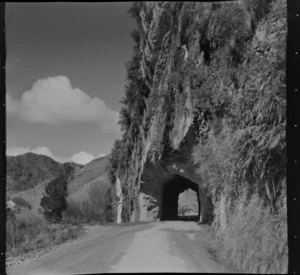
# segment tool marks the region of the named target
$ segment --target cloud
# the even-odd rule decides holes
[[[68,162],[75,162],[75,163],[84,165],[96,158],[97,158],[101,157],[106,155],[105,154],[101,154],[96,156],[92,154],[82,151],[78,153],[73,154],[70,158],[65,157],[55,156],[48,147],[38,147],[30,149],[29,147],[8,147],[6,151],[6,155],[9,156],[15,156],[24,154],[30,152],[37,154],[49,156],[50,157],[56,161],[61,163]]]
[[[15,156],[24,154],[30,152],[29,148],[27,147],[28,148],[20,147],[8,147],[6,151],[6,155],[9,156]]]
[[[31,90],[24,92],[20,100],[13,99],[9,93],[7,96],[7,114],[16,113],[23,119],[30,122],[37,122],[55,125],[60,125],[71,122],[78,123],[95,123],[100,125],[101,130],[107,133],[119,131],[119,127],[117,124],[119,117],[118,112],[113,110],[107,106],[105,102],[97,97],[92,98],[84,92],[77,88],[72,87],[69,79],[65,76],[57,76],[53,77],[49,77],[44,79],[40,79],[33,83]]]
[[[87,153],[83,151],[80,152],[75,154],[70,158],[73,162],[80,164],[85,164],[91,161],[96,158],[101,157],[106,155],[104,154],[100,154],[99,156],[95,157],[94,155]]]

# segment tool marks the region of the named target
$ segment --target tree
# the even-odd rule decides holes
[[[70,163],[63,163],[63,173],[64,173],[67,180],[70,181],[74,179],[75,167],[75,166]]]
[[[14,248],[16,244],[16,229],[17,231],[16,222],[16,216],[13,210],[9,207],[8,206],[6,202],[6,238],[7,248]]]
[[[49,221],[59,222],[62,218],[62,212],[66,210],[67,204],[66,200],[67,194],[67,179],[65,175],[60,175],[49,183],[46,187],[45,190],[46,193],[42,199],[40,204],[43,209],[43,213],[45,218]]]

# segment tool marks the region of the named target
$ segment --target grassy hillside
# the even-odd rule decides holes
[[[8,177],[15,179],[13,183],[8,184],[8,196],[10,200],[19,202],[19,205],[17,202],[16,217],[22,219],[29,219],[35,217],[42,218],[42,213],[39,211],[41,198],[44,196],[45,188],[50,181],[62,172],[66,170],[66,165],[58,163],[48,157],[31,153],[15,157],[9,157],[9,170]],[[69,192],[68,200],[72,200],[80,202],[88,200],[90,189],[98,185],[105,185],[107,182],[105,175],[105,167],[108,157],[103,157],[94,160],[84,166],[72,164],[76,169],[73,178],[69,184]],[[31,171],[32,176],[30,184],[24,184],[25,179],[29,177]],[[43,181],[40,179],[46,177],[47,179]],[[34,185],[34,187],[28,189],[28,187]],[[21,168],[21,171],[16,170]],[[28,190],[24,190],[25,187]],[[28,168],[26,171],[25,167]]]
[[[54,178],[60,174],[65,172],[69,173],[68,169],[75,170],[83,166],[74,163],[62,164],[55,161],[51,158],[47,156],[34,154],[35,153],[27,153],[22,155],[16,156],[7,156],[7,191],[8,193],[21,191],[28,190],[36,186],[41,183]]]
[[[105,168],[109,158],[109,156],[105,156],[94,160],[87,164],[81,169],[75,173],[74,178],[74,179],[69,185],[69,194],[70,196],[81,188],[86,184],[94,180],[103,176],[105,172]]]
[[[69,195],[67,199],[68,205],[66,215],[66,219],[71,222],[85,222],[96,221],[102,223],[109,220],[110,211],[107,211],[107,201],[109,189],[110,186],[106,172],[106,166],[110,156],[106,156],[94,160],[86,165],[79,171],[75,174],[75,178],[69,185]]]
[[[73,193],[68,195],[68,200],[70,199],[75,201],[77,202],[84,201],[88,199],[89,190],[93,188],[98,185],[104,185],[108,183],[108,181],[107,176],[102,174],[102,175],[88,182],[78,189]]]
[[[40,217],[41,219],[42,215],[40,211],[39,212],[41,198],[42,198],[45,191],[45,188],[47,184],[52,180],[50,179],[39,184],[33,188],[28,190],[12,193],[9,197],[13,202],[15,198],[20,198],[26,201],[31,207],[30,209],[26,207],[19,207],[19,209],[16,214],[17,217],[21,218]]]

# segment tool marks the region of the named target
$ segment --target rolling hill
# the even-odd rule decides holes
[[[55,161],[51,158],[44,155],[40,155],[32,153],[27,153],[22,155],[16,156],[7,156],[7,183],[6,188],[8,193],[28,190],[36,186],[41,183],[54,178],[60,174],[65,172],[69,174],[75,172],[83,166],[78,164],[72,163],[65,163],[63,164]]]
[[[77,171],[74,175],[74,180],[70,183],[68,188],[69,192],[69,197],[90,182],[99,180],[105,176],[105,168],[109,158],[109,155],[95,159],[87,164],[81,169]]]
[[[52,180],[50,179],[49,179],[35,186],[35,187],[28,190],[16,192],[10,194],[9,197],[10,200],[14,201],[15,198],[20,198],[26,201],[31,207],[30,209],[26,207],[19,207],[18,206],[19,210],[15,212],[17,217],[28,218],[34,216],[42,218],[42,213],[39,211],[41,198],[43,197],[45,190],[46,185]]]
[[[16,215],[23,218],[28,218],[33,216],[42,217],[40,210],[40,201],[44,194],[46,185],[54,178],[71,167],[74,173],[71,181],[69,182],[68,189],[69,194],[68,199],[71,198],[77,201],[87,200],[89,188],[97,184],[106,184],[107,180],[105,174],[105,167],[109,156],[102,157],[94,160],[84,166],[73,163],[66,163],[62,164],[56,162],[49,157],[41,155],[37,155],[32,153],[27,153],[27,154],[15,157],[7,157],[8,161],[7,176],[7,193],[9,200],[13,200],[16,198],[21,198],[30,204],[31,208],[20,207]]]

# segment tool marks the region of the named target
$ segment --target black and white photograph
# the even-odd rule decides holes
[[[287,49],[288,19],[287,0],[188,1],[166,1],[112,2],[5,2],[5,41],[6,53],[5,78],[6,156],[5,257],[6,275],[56,275],[122,273],[222,273],[287,274],[289,260],[287,198],[287,146],[286,137],[287,115]]]

